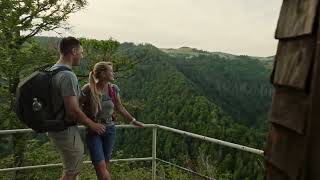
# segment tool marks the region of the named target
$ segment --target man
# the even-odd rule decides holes
[[[62,38],[59,46],[60,54],[60,58],[56,64],[50,68],[52,70],[61,67],[69,68],[70,71],[62,71],[56,74],[53,78],[53,106],[55,111],[59,111],[57,118],[63,118],[67,125],[66,129],[58,132],[48,132],[48,135],[51,141],[59,153],[63,164],[63,174],[61,178],[63,180],[76,180],[82,164],[82,160],[84,149],[82,141],[77,126],[77,122],[83,124],[100,135],[105,131],[105,127],[101,124],[96,123],[87,117],[81,110],[78,103],[78,98],[80,94],[80,89],[76,75],[71,70],[73,66],[78,66],[83,55],[83,50],[80,41],[73,37]],[[64,107],[64,111],[59,109],[63,103]]]

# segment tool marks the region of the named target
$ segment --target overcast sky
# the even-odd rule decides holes
[[[186,46],[211,51],[217,51],[240,55],[242,54],[254,56],[270,56],[275,54],[276,50],[277,42],[274,38],[274,34],[281,6],[282,0],[178,0],[89,0],[88,6],[84,9],[71,16],[68,22],[73,27],[71,32],[66,32],[62,35],[70,35],[81,37],[100,39],[108,39],[111,37],[121,42],[150,43],[160,48],[177,48],[182,46]]]

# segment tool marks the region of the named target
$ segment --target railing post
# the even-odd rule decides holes
[[[153,133],[152,148],[152,180],[156,180],[156,152],[157,150],[156,146],[157,142],[156,143],[157,137],[157,128],[155,125],[153,128]]]

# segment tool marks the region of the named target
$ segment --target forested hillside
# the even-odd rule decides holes
[[[257,58],[246,56],[235,56],[211,53],[206,55],[188,56],[182,57],[184,56],[177,57],[172,62],[176,65],[178,70],[183,73],[186,77],[194,83],[209,100],[215,103],[222,108],[225,112],[233,117],[233,119],[250,127],[256,126],[266,119],[266,115],[270,102],[272,90],[269,80],[270,69],[267,69],[265,65],[267,61],[262,61]]]
[[[136,112],[136,116],[145,123],[156,123],[224,140],[262,149],[265,138],[265,125],[267,110],[270,102],[271,88],[268,82],[269,70],[258,60],[245,56],[235,57],[231,59],[217,55],[207,54],[196,55],[190,58],[190,54],[174,56],[165,53],[150,44],[140,45],[126,43],[119,46],[118,53],[126,55],[131,59],[143,59],[145,63],[137,65],[133,76],[128,79],[120,79],[116,82],[120,85],[123,98],[129,101],[140,102],[143,106],[140,111]],[[242,179],[249,177],[256,179],[259,173],[255,172],[259,167],[255,158],[246,161],[246,155],[242,156],[234,151],[219,147],[206,145],[201,147],[196,140],[182,138],[176,139],[167,134],[160,135],[162,142],[159,146],[161,158],[168,159],[190,158],[192,162],[203,153],[213,157],[214,161],[219,164],[218,171],[232,174],[233,179]],[[127,143],[121,148],[126,150]],[[233,162],[227,162],[226,158]],[[225,165],[229,163],[233,165]]]
[[[116,64],[116,82],[121,90],[121,96],[124,103],[137,119],[145,123],[155,123],[215,138],[256,148],[263,149],[266,136],[266,116],[271,99],[272,89],[268,82],[272,60],[263,60],[247,56],[238,56],[222,53],[216,53],[186,48],[179,52],[174,49],[162,50],[150,44],[121,43],[109,58]],[[175,135],[168,132],[158,131],[157,157],[190,168],[204,174],[220,179],[252,180],[263,179],[264,173],[263,158],[217,145],[206,143],[190,138]],[[149,157],[151,153],[151,130],[140,129],[138,130],[118,130],[114,158],[141,157]],[[77,74],[82,76],[81,84],[86,83],[88,71],[93,62],[92,57],[98,58],[93,53],[100,53],[93,44],[98,42],[86,40],[84,46],[87,50],[87,56],[76,70]],[[35,41],[50,52],[56,51],[55,47],[57,39],[42,37]],[[48,142],[43,138],[38,143],[30,144],[32,151],[38,152],[39,149],[44,148],[48,149]],[[166,179],[177,179],[177,169],[163,172],[162,176]],[[59,161],[49,147],[48,159],[54,162]],[[113,171],[123,173],[120,167],[116,166]],[[0,146],[2,150],[7,150],[10,144]],[[28,162],[35,162],[35,154],[26,156],[34,158]],[[129,64],[130,68],[123,71],[124,64]],[[9,162],[10,157],[3,157],[2,161]],[[189,179],[193,176],[185,175],[182,179]],[[44,156],[45,152],[41,151],[38,155]],[[137,177],[145,173],[140,170]],[[118,123],[126,122],[119,118]],[[142,164],[142,168],[150,167]],[[125,168],[135,165],[126,165]],[[143,176],[149,176],[148,172]],[[3,152],[2,156],[8,154]],[[133,174],[138,172],[132,170]],[[56,58],[50,61],[55,62]],[[162,170],[166,170],[165,165]]]
[[[130,89],[130,93],[123,93],[130,98],[132,86],[136,86],[140,85],[139,90],[143,91],[146,89],[154,88],[152,92],[156,93],[159,80],[174,84],[174,88],[164,88],[169,85],[161,85],[165,90],[162,94],[170,93],[172,96],[179,95],[180,100],[188,97],[182,95],[173,90],[179,87],[185,91],[190,91],[192,95],[201,95],[207,100],[216,105],[227,115],[232,117],[232,119],[249,127],[255,127],[260,126],[265,122],[266,116],[271,100],[272,88],[269,82],[271,60],[262,61],[257,58],[246,56],[240,56],[228,55],[221,53],[211,53],[193,49],[181,48],[175,51],[172,49],[169,51],[165,49],[166,54],[151,45],[142,45],[136,46],[128,44],[124,44],[119,47],[119,52],[126,54],[131,58],[142,59],[148,59],[148,64],[139,65],[136,71],[134,79],[124,80],[118,80],[128,89]],[[154,83],[151,87],[148,83]],[[165,102],[170,103],[170,101]]]

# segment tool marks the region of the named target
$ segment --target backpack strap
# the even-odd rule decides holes
[[[73,71],[68,67],[64,66],[60,66],[55,69],[51,70],[51,68],[47,68],[43,71],[47,72],[50,72],[52,76],[53,76],[62,71]]]
[[[117,102],[116,90],[114,86],[115,85],[112,85],[108,84],[108,93],[111,98],[114,105],[115,107]],[[112,120],[115,121],[116,119],[116,117],[115,110],[112,115]]]
[[[49,72],[51,74],[50,87],[51,85],[50,89],[52,90],[53,82],[53,77],[57,74],[62,71],[72,71],[71,69],[65,66],[61,66],[57,68],[52,70],[49,68],[48,68],[43,71]],[[57,117],[59,113],[63,111],[63,115],[62,119],[64,120],[65,118],[66,112],[65,114],[64,102],[63,102],[56,112],[53,113],[53,118],[56,118]],[[65,122],[65,124],[66,126],[73,125],[73,123],[71,124]],[[53,108],[53,102],[51,98],[50,102],[51,100],[51,105]],[[52,94],[52,92],[49,93]]]
[[[95,114],[92,110],[91,105],[91,91],[89,86],[91,85],[87,84],[83,86],[79,101],[80,101],[80,106],[82,110],[90,119],[95,120]]]

